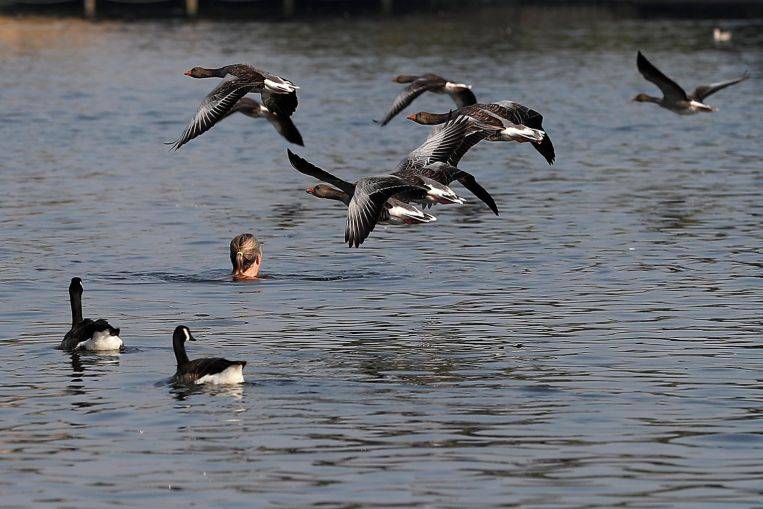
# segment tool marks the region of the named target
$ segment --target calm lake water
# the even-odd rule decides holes
[[[763,20],[727,21],[735,36],[728,47],[712,43],[714,20],[620,19],[594,9],[527,10],[483,10],[472,15],[300,20],[280,23],[167,20],[131,22],[0,18],[0,190],[0,495],[2,507],[197,507],[330,508],[372,507],[693,508],[761,507],[763,468],[763,237],[762,100]],[[178,136],[213,83],[182,76],[193,65],[215,66],[247,61],[290,78],[302,87],[295,120],[307,144],[295,152],[347,178],[385,172],[426,137],[427,129],[399,117],[383,130],[375,125],[400,89],[391,76],[430,70],[470,83],[481,100],[513,99],[542,111],[558,156],[551,168],[528,145],[485,143],[461,162],[492,192],[502,213],[497,218],[473,198],[465,207],[437,207],[435,225],[378,228],[360,250],[343,246],[344,206],[304,194],[314,181],[292,170],[285,157],[287,145],[265,122],[232,117],[175,154],[161,144]],[[634,68],[637,48],[687,88],[751,71],[753,79],[708,99],[720,112],[686,118],[629,99],[637,93],[657,91]],[[177,324],[187,324],[200,341],[190,344],[189,355],[247,359],[248,384],[230,389],[179,390],[165,383],[175,369],[170,335]],[[71,355],[55,349],[69,326],[68,282],[75,274],[85,279],[84,315],[110,318],[129,347],[122,355]],[[264,242],[266,280],[236,284],[229,279],[228,241],[235,235],[250,230]],[[449,98],[430,94],[406,111],[448,111]]]

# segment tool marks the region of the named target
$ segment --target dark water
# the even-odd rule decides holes
[[[70,20],[0,19],[0,190],[0,506],[10,507],[499,507],[760,507],[763,489],[763,349],[763,260],[761,20],[730,22],[735,42],[719,48],[711,40],[713,20],[612,20],[602,10],[529,10],[484,11],[473,16],[304,21],[284,23],[84,22]],[[462,208],[437,208],[438,223],[425,227],[379,228],[359,251],[343,246],[344,208],[304,194],[312,181],[288,167],[284,142],[263,122],[233,117],[174,154],[161,144],[177,136],[212,83],[182,76],[193,65],[214,66],[248,60],[302,85],[296,120],[308,145],[297,152],[347,177],[384,172],[424,139],[427,130],[400,117],[383,130],[373,125],[399,90],[391,75],[428,70],[471,82],[484,100],[513,99],[543,111],[558,154],[551,168],[528,146],[484,143],[462,161],[492,193],[502,213],[497,218],[475,200]],[[655,90],[634,71],[637,47],[687,87],[751,71],[752,80],[711,97],[719,113],[685,118],[627,100],[638,92]],[[181,392],[163,383],[174,371],[171,330],[182,322],[197,334],[190,356],[215,355],[248,360],[246,386]],[[67,284],[74,274],[85,279],[85,315],[109,317],[123,332],[128,351],[116,356],[64,354],[54,348],[68,328]],[[266,280],[243,285],[229,281],[228,241],[248,230],[264,241]],[[423,96],[411,111],[450,108],[446,97]]]

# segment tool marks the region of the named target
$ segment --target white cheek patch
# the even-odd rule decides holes
[[[190,334],[188,329],[186,328],[184,328],[183,331],[185,335],[185,341],[189,341],[190,339]]]

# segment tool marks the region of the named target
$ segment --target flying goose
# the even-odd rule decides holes
[[[415,224],[426,223],[436,221],[436,217],[420,210],[412,205],[390,197],[384,204],[384,209],[381,211],[378,223],[403,224]],[[348,207],[351,201],[351,196],[343,191],[326,184],[318,184],[306,189],[307,193],[320,198],[329,199],[342,202]]]
[[[297,106],[296,86],[291,82],[278,76],[245,64],[236,64],[214,69],[195,67],[185,72],[185,75],[195,78],[208,78],[212,77],[223,78],[222,82],[207,95],[190,124],[178,139],[170,143],[175,151],[189,141],[207,131],[226,115],[246,94],[253,92],[261,94],[262,101],[267,110],[283,118],[291,117]]]
[[[426,91],[441,94],[449,94],[457,106],[461,107],[477,103],[475,95],[471,92],[471,85],[452,82],[442,77],[435,74],[428,73],[420,76],[406,75],[400,75],[392,80],[398,83],[410,83],[394,100],[390,110],[380,122],[381,127],[385,125],[401,111],[413,102],[413,100]]]
[[[465,153],[475,144],[483,139],[490,141],[506,141],[529,142],[544,158],[550,165],[554,163],[555,157],[555,151],[549,136],[542,126],[543,117],[539,112],[512,101],[501,101],[494,103],[483,104],[479,103],[441,114],[424,112],[419,112],[406,118],[420,124],[435,125],[445,123],[455,115],[464,115],[483,125],[477,131],[489,128],[496,129],[495,133],[483,138],[469,133],[466,137],[463,144],[454,149],[448,162],[456,166]]]
[[[84,290],[82,280],[78,277],[73,277],[69,286],[69,294],[72,317],[72,325],[60,344],[59,348],[69,351],[79,350],[98,351],[119,351],[124,345],[119,335],[121,329],[112,327],[105,318],[94,320],[87,318],[83,318],[81,302],[81,297]]]
[[[359,247],[373,230],[382,215],[386,203],[389,198],[395,197],[404,202],[425,200],[427,188],[413,184],[398,176],[390,175],[363,177],[352,183],[339,178],[316,166],[295,154],[291,150],[287,150],[289,160],[293,167],[300,172],[332,185],[347,194],[350,198],[348,205],[347,219],[345,233],[345,241],[351,247]]]
[[[185,348],[185,341],[196,341],[188,327],[181,325],[174,330],[173,337],[173,348],[177,363],[177,369],[172,381],[177,384],[236,384],[244,382],[243,371],[246,361],[231,361],[221,358],[205,358],[189,360]]]
[[[662,98],[654,97],[644,93],[637,94],[633,100],[639,102],[649,102],[654,103],[677,114],[688,115],[700,112],[713,112],[718,110],[703,103],[704,99],[718,91],[746,80],[750,76],[746,72],[738,78],[709,85],[698,86],[692,92],[687,94],[685,90],[664,74],[646,59],[640,50],[637,54],[637,66],[640,73],[649,81],[655,84],[664,93]]]

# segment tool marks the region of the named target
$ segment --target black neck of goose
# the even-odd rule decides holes
[[[176,333],[173,336],[173,348],[175,355],[178,367],[188,363],[189,361],[184,345],[185,339],[182,335]]]
[[[70,296],[70,303],[72,315],[72,326],[74,327],[83,320],[82,310],[81,303],[81,293],[75,290],[69,292]]]

